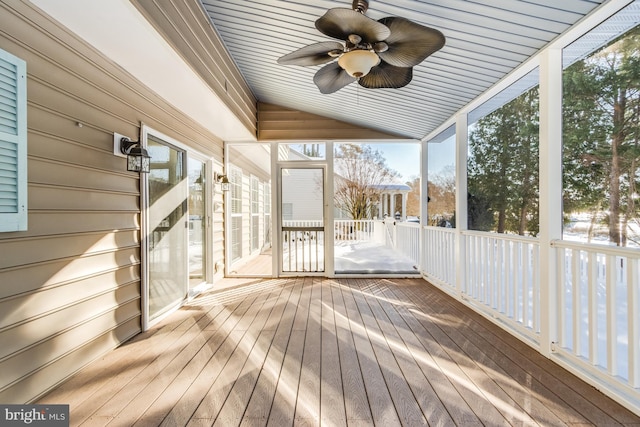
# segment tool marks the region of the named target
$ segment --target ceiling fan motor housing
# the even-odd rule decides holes
[[[352,7],[353,10],[363,14],[365,14],[368,9],[369,4],[368,0],[353,0]]]

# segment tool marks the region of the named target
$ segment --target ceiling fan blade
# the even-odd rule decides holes
[[[358,83],[365,88],[400,88],[406,86],[412,79],[412,68],[398,67],[394,66],[383,61],[381,61],[379,65],[372,68],[369,73],[358,80]]]
[[[336,58],[329,55],[330,51],[338,50],[342,52],[344,48],[342,44],[338,42],[329,41],[312,44],[301,48],[295,51],[280,57],[277,61],[278,64],[287,65],[314,66],[326,63],[335,59]]]
[[[324,34],[331,37],[342,40],[347,40],[350,34],[356,34],[360,36],[365,43],[373,43],[384,40],[391,34],[390,30],[385,25],[351,9],[341,8],[334,8],[328,10],[324,15],[317,20],[315,24],[317,29]]]
[[[329,94],[335,92],[340,89],[355,81],[356,79],[352,77],[336,63],[331,63],[321,68],[314,76],[314,82],[317,86],[322,94]]]
[[[397,67],[412,67],[419,64],[430,55],[443,47],[445,43],[445,37],[441,32],[435,29],[423,26],[401,17],[386,17],[378,21],[391,29],[391,34],[385,41],[388,45],[388,50],[384,52],[380,52],[379,56],[386,62]]]

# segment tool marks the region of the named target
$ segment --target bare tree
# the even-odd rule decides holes
[[[398,174],[387,166],[383,155],[369,145],[351,144],[342,144],[336,147],[335,160],[335,170],[336,174],[334,200],[335,206],[348,214],[354,220],[371,218],[386,184],[390,183]]]
[[[428,193],[429,201],[428,208],[429,220],[430,225],[437,225],[451,221],[454,216],[455,210],[455,169],[453,165],[448,165],[440,171],[430,176],[428,183]]]

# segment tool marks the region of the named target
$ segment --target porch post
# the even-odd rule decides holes
[[[562,238],[562,70],[562,50],[558,48],[549,48],[542,52],[540,59],[540,127],[539,198],[540,232],[539,236],[540,252],[540,352],[547,357],[551,355],[553,343],[557,341],[558,297],[558,269],[556,253],[550,242]]]
[[[424,140],[421,141],[420,184],[420,194],[419,203],[420,209],[419,213],[420,217],[419,246],[419,259],[420,263],[419,268],[421,273],[425,274],[426,264],[425,259],[427,255],[427,250],[428,250],[425,237],[425,228],[428,224],[428,153],[428,142]]]
[[[334,185],[335,181],[334,168],[334,159],[333,142],[328,141],[326,144],[326,171],[327,175],[326,179],[325,196],[325,234],[324,238],[325,246],[325,273],[330,277],[334,277],[335,273],[334,257],[334,235],[335,229],[334,210]]]
[[[395,218],[395,193],[391,193],[390,196],[390,216],[393,218]]]
[[[406,211],[407,203],[408,193],[404,192],[402,194],[402,205],[401,216],[401,220],[406,220]]]
[[[281,234],[279,228],[279,219],[282,215],[281,208],[279,201],[279,195],[280,177],[278,173],[278,142],[271,142],[270,145],[271,182],[271,203],[272,251],[272,277],[279,277],[280,273],[280,261],[282,244],[281,239]]]
[[[468,123],[466,112],[457,116],[456,121],[456,208],[455,240],[456,285],[456,292],[459,298],[466,288],[466,263],[465,254],[466,250],[463,232],[468,229],[468,215],[467,204],[468,200],[467,179]]]

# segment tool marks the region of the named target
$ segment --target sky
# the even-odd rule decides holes
[[[407,182],[420,175],[420,143],[370,143],[371,146],[382,153],[386,160],[387,165],[392,169],[399,173],[401,182]],[[428,158],[430,175],[440,172],[445,167],[449,165],[454,165],[455,157],[455,135],[440,143],[435,143],[429,144],[429,154]],[[301,150],[302,144],[295,144],[298,150]]]
[[[403,182],[410,181],[412,177],[419,176],[420,172],[420,143],[390,143],[388,144],[370,144],[376,149],[382,153],[386,159],[387,165],[392,169],[401,174],[401,179]],[[439,173],[446,165],[455,165],[455,136],[452,137],[440,143],[433,144],[429,144],[428,162],[430,174]]]

